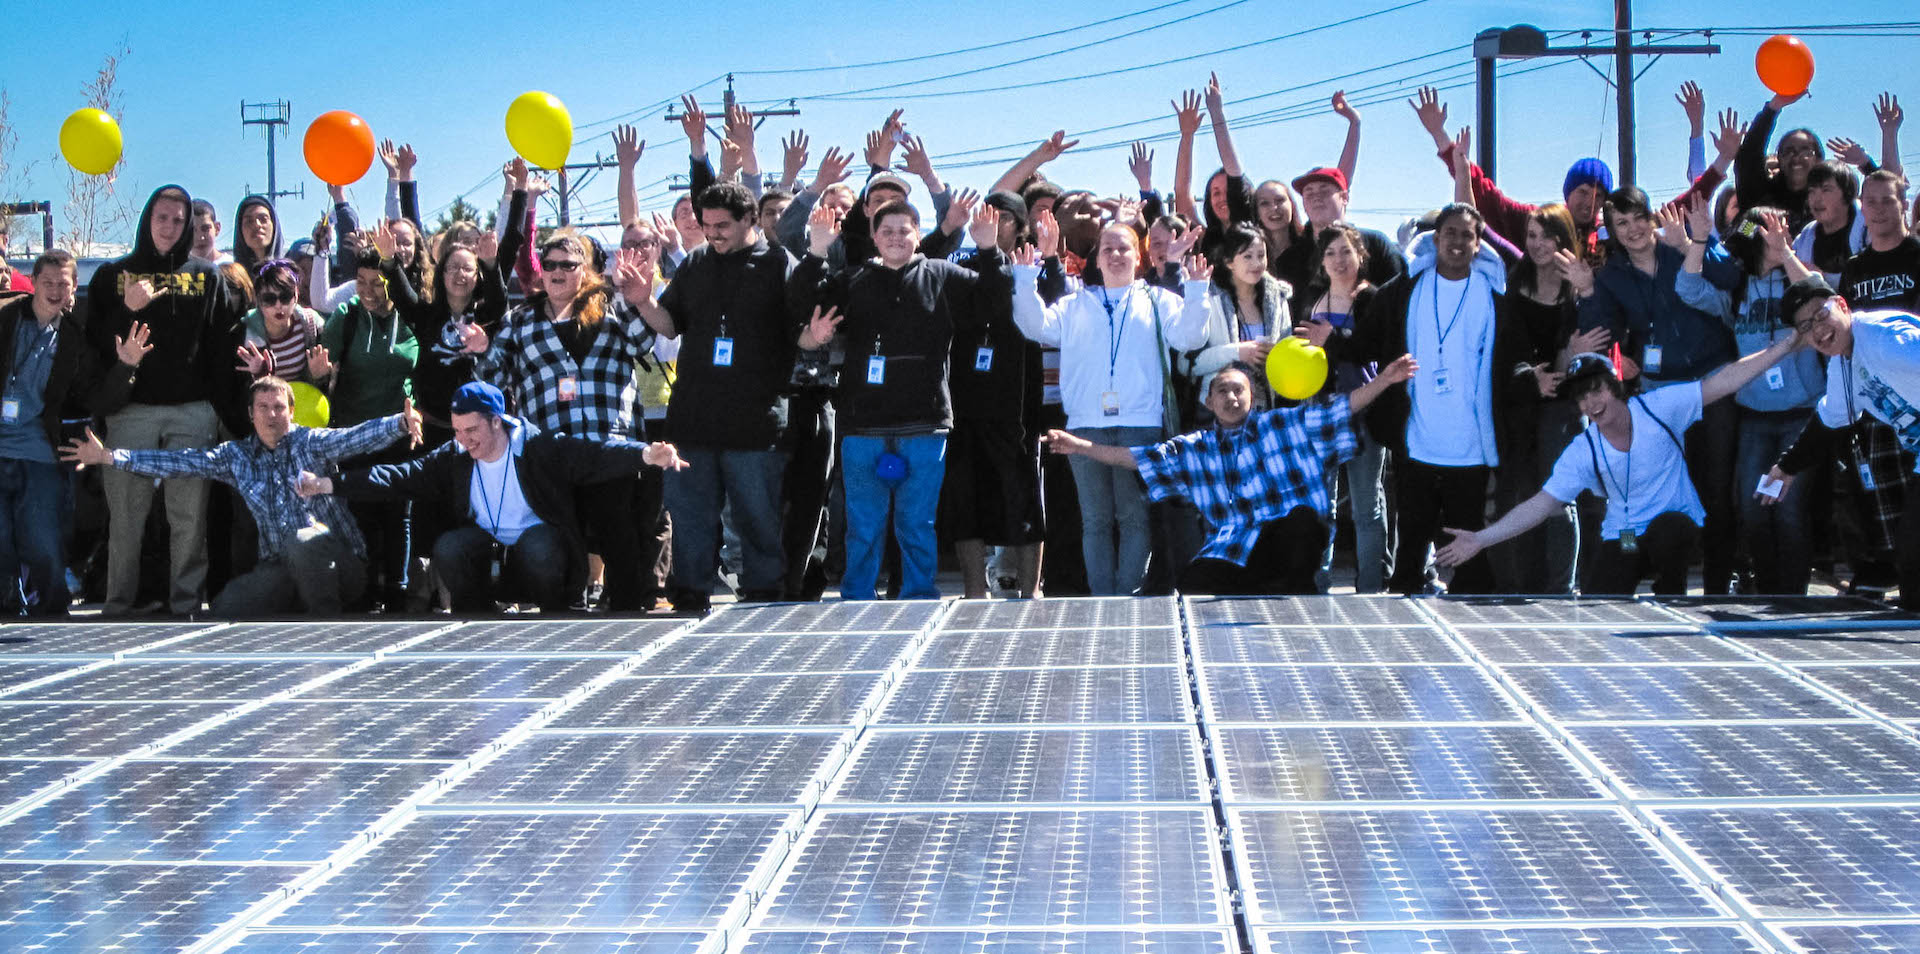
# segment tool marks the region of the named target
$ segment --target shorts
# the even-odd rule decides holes
[[[948,435],[946,468],[938,514],[940,537],[944,543],[975,538],[993,546],[1017,546],[1044,541],[1046,533],[1045,509],[1041,494],[1039,444],[1028,436],[1020,423],[1012,421],[958,421]]]

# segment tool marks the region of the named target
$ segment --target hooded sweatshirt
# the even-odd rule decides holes
[[[191,258],[191,229],[185,227],[173,248],[162,250],[153,241],[150,225],[156,202],[164,199],[190,204],[188,193],[178,185],[166,185],[152,193],[140,217],[132,253],[98,268],[88,285],[88,339],[105,368],[116,364],[115,339],[127,334],[136,318],[151,329],[151,349],[135,371],[129,403],[156,405],[175,405],[208,400],[232,428],[237,422],[244,429],[243,401],[245,374],[234,370],[234,352],[245,338],[241,320],[245,306],[214,265]],[[124,306],[124,289],[144,278],[166,291],[137,313]],[[117,405],[94,408],[98,413],[109,414],[120,409]]]
[[[281,257],[283,235],[277,212],[269,199],[261,195],[248,195],[240,204],[233,220],[236,232],[233,244],[233,261],[245,268],[250,279],[256,277],[255,272],[263,261]],[[242,223],[249,208],[255,206],[262,206],[267,210],[273,228],[267,256],[263,259],[254,252],[240,233],[243,229]]]

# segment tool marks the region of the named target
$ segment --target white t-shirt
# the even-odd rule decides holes
[[[1485,280],[1473,273],[1463,280],[1446,280],[1436,272],[1428,272],[1412,289],[1407,318],[1407,346],[1420,367],[1410,384],[1411,409],[1406,436],[1409,455],[1415,460],[1435,466],[1489,466],[1499,463],[1489,452],[1492,441],[1483,439],[1482,428],[1491,430],[1491,400],[1488,372],[1495,316]]]
[[[477,524],[502,544],[513,546],[524,531],[541,523],[528,506],[523,495],[513,453],[507,452],[492,462],[476,461],[470,489],[470,504]]]
[[[1828,360],[1826,390],[1817,407],[1824,423],[1833,428],[1845,427],[1861,415],[1869,415],[1894,428],[1909,450],[1920,446],[1920,317],[1892,311],[1872,311],[1853,314],[1853,355]]]
[[[1608,502],[1600,536],[1608,540],[1617,540],[1624,528],[1631,527],[1636,535],[1644,533],[1651,521],[1668,510],[1686,514],[1698,525],[1704,524],[1705,514],[1687,469],[1682,442],[1687,428],[1702,418],[1702,390],[1698,382],[1671,385],[1628,400],[1631,424],[1629,452],[1620,452],[1591,424],[1567,446],[1558,459],[1543,490],[1557,500],[1572,503],[1584,489],[1603,495]]]

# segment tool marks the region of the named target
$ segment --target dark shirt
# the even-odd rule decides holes
[[[1010,294],[1002,301],[983,301],[991,310],[986,325],[976,330],[957,332],[953,337],[950,364],[953,413],[956,420],[1021,422],[1026,404],[1027,361],[1031,347],[1012,320],[1012,300]],[[976,250],[966,256],[965,263],[971,263]],[[1004,264],[1005,259],[995,255]]]
[[[1848,260],[1842,274],[1839,291],[1853,309],[1890,308],[1920,313],[1920,237],[1909,235],[1899,244],[1889,251],[1876,251],[1870,246]]]
[[[1595,274],[1594,294],[1579,304],[1579,328],[1607,327],[1625,355],[1639,364],[1648,380],[1665,381],[1696,380],[1736,357],[1731,331],[1719,317],[1693,308],[1679,298],[1675,285],[1685,255],[1662,242],[1655,247],[1657,274],[1649,275],[1637,268],[1625,253],[1614,253]],[[1661,359],[1657,369],[1648,367],[1646,348],[1659,346]]]
[[[668,438],[681,444],[736,449],[765,449],[775,445],[788,420],[785,387],[792,376],[795,332],[787,302],[786,282],[795,261],[785,250],[762,241],[749,248],[721,255],[704,245],[685,258],[659,303],[671,316],[681,344],[667,418]],[[730,342],[730,365],[716,348],[722,338]]]

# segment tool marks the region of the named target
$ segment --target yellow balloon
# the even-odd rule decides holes
[[[111,115],[97,108],[82,108],[69,115],[62,125],[59,135],[59,147],[64,158],[76,169],[84,174],[101,175],[110,172],[120,160],[123,147],[122,133],[117,123]]]
[[[304,427],[323,428],[327,426],[330,420],[330,409],[328,400],[324,393],[308,382],[292,382],[290,386],[293,393],[294,405],[292,416],[294,423]]]
[[[1328,372],[1328,359],[1325,351],[1298,337],[1288,337],[1275,345],[1268,354],[1266,368],[1269,383],[1277,394],[1289,400],[1304,400],[1317,394],[1326,383]]]
[[[542,91],[529,91],[518,96],[509,107],[505,119],[506,134],[514,151],[532,165],[547,169],[556,169],[565,164],[572,143],[573,128],[568,110],[557,97]]]

